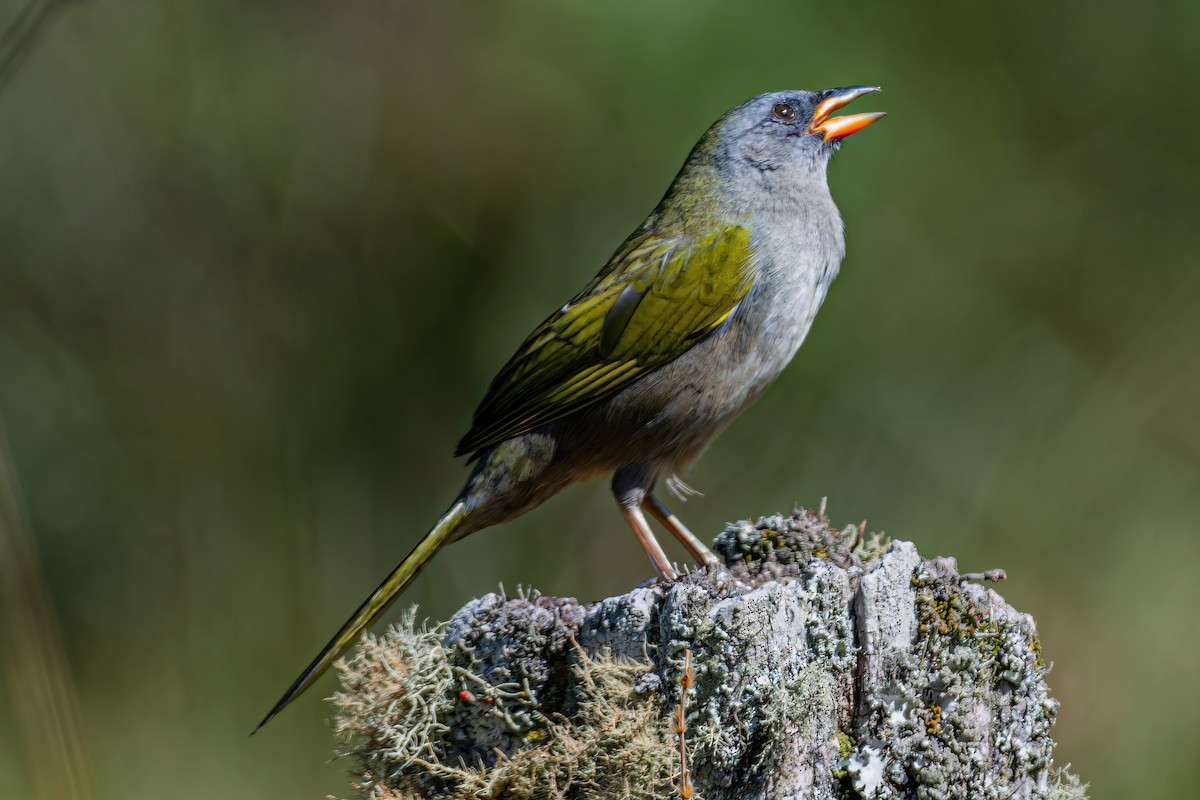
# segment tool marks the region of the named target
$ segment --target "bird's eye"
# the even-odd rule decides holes
[[[786,122],[794,121],[796,115],[796,109],[792,105],[784,103],[778,103],[773,108],[773,114],[776,118]]]

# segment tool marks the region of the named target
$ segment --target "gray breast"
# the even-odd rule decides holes
[[[611,470],[630,463],[653,463],[665,470],[681,470],[694,460],[718,433],[772,384],[803,343],[845,253],[841,219],[823,180],[807,185],[790,198],[773,197],[768,210],[729,212],[730,219],[741,219],[750,230],[754,256],[754,285],[725,325],[683,355],[587,410],[561,422],[559,455],[582,469]]]
[[[686,353],[601,404],[595,411],[603,419],[615,451],[610,456],[628,464],[630,459],[660,463],[676,470],[688,465],[727,424],[754,401],[772,384],[802,344],[840,263],[842,252],[840,220],[836,225],[814,226],[806,223],[772,227],[771,232],[754,241],[757,273],[754,285],[725,326]]]

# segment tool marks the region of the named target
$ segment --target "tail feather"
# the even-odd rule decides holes
[[[364,629],[373,623],[391,604],[412,579],[416,576],[438,550],[450,542],[452,536],[460,527],[466,516],[465,502],[459,500],[438,522],[399,565],[382,582],[294,682],[254,730],[255,733],[309,687],[355,642]]]

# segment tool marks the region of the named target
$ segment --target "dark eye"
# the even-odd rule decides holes
[[[784,103],[779,103],[774,106],[772,110],[775,117],[783,121],[788,122],[793,121],[796,117],[796,109],[792,105]]]

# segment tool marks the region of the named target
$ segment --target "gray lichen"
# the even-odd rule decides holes
[[[696,571],[669,585],[651,585],[586,606],[568,598],[486,596],[467,605],[442,627],[418,629],[411,614],[382,638],[368,637],[342,666],[343,690],[335,697],[337,733],[356,762],[359,791],[373,798],[665,798],[682,790],[674,720],[682,702],[694,796],[712,800],[762,798],[1044,798],[1081,800],[1086,786],[1052,767],[1050,730],[1057,705],[1047,694],[1045,665],[1032,619],[1011,609],[996,593],[960,578],[951,559],[922,560],[911,544],[864,537],[856,526],[837,531],[822,515],[800,512],[729,525],[713,545],[728,567],[719,574]],[[686,654],[696,678],[685,700],[680,688]]]
[[[910,544],[898,542],[892,550],[896,557],[914,565],[902,608],[887,609],[897,584],[892,580],[884,592],[864,580],[859,596],[860,629],[865,629],[859,667],[865,681],[856,716],[859,746],[842,761],[854,790],[863,798],[917,798],[921,800],[948,800],[952,798],[1042,798],[1050,793],[1053,742],[1049,735],[1058,703],[1050,698],[1045,681],[1047,669],[1031,617],[1015,612],[995,592],[961,580],[952,560],[920,561]],[[867,618],[899,622],[893,630],[867,631]]]

